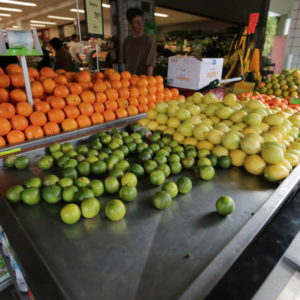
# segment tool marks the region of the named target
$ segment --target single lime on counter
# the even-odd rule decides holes
[[[60,214],[62,221],[67,224],[71,224],[70,225],[75,223],[79,220],[81,216],[81,212],[79,206],[75,204],[71,203],[73,204],[68,204],[63,207]]]
[[[228,196],[223,196],[219,198],[216,203],[216,208],[218,213],[224,215],[228,215],[232,213],[235,207],[235,204],[232,198]]]

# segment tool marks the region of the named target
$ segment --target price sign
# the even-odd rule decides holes
[[[85,12],[86,26],[87,32],[89,36],[98,37],[104,37],[103,23],[102,4],[102,0],[84,0]]]

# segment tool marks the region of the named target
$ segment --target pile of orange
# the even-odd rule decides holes
[[[28,140],[56,134],[62,131],[68,131],[121,118],[147,112],[149,108],[154,108],[156,103],[181,98],[177,89],[164,88],[162,76],[158,76],[132,75],[126,70],[119,74],[112,69],[107,69],[104,74],[97,71],[92,77],[90,71],[83,71],[76,73],[59,70],[55,71],[45,66],[40,72],[33,68],[27,68],[30,77],[32,94],[34,99],[34,108],[27,101],[27,96],[25,90],[25,85],[21,67],[15,64],[10,64],[4,72],[0,67],[0,146],[19,143]]]

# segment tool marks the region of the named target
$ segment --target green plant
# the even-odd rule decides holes
[[[277,18],[275,17],[268,17],[266,32],[266,36],[263,51],[263,56],[269,55],[271,52],[273,47],[274,39],[275,34],[276,36],[277,24]]]

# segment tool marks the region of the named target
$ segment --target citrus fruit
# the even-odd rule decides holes
[[[132,142],[128,143],[127,146],[130,152],[130,153],[134,153],[136,151],[137,145],[133,140]]]
[[[221,168],[229,168],[231,165],[231,158],[228,156],[221,156],[219,159],[218,163]]]
[[[123,145],[118,148],[118,149],[123,152],[125,157],[129,155],[129,148],[125,145]]]
[[[257,155],[251,155],[247,157],[244,164],[245,169],[250,173],[254,175],[260,175],[264,173],[264,169],[266,168],[266,163],[261,156]]]
[[[77,170],[79,174],[79,175],[83,176],[87,176],[89,175],[91,171],[91,167],[89,163],[85,161],[79,164],[78,163]]]
[[[95,156],[95,157],[99,155],[97,154],[99,154],[97,150],[92,149],[88,151],[86,155],[87,157],[91,156]]]
[[[64,165],[64,169],[67,168],[71,168],[69,167],[73,168],[77,167],[78,163],[78,162],[77,160],[72,158],[73,159],[68,160]]]
[[[71,203],[73,204],[68,204],[63,207],[60,213],[61,218],[63,222],[70,225],[75,223],[79,220],[81,216],[81,212],[79,206],[75,204]]]
[[[34,178],[27,179],[24,183],[24,186],[27,188],[31,187],[35,187],[40,188],[42,186],[42,182],[40,178],[36,177],[32,177]]]
[[[112,170],[116,165],[118,163],[119,159],[116,155],[112,154],[106,159],[105,163],[106,161],[106,166],[108,167],[106,167],[108,171]]]
[[[186,157],[184,158],[183,158],[181,162],[182,162],[183,167],[186,169],[192,169],[194,167],[195,163],[195,158],[191,157]]]
[[[215,171],[213,167],[214,166],[210,166],[207,165],[200,167],[199,172],[200,177],[205,180],[210,180],[214,177],[215,173]]]
[[[211,162],[211,166],[213,166],[213,167],[217,165],[218,161],[218,157],[216,155],[212,154],[208,155],[207,157]]]
[[[106,171],[106,167],[107,169],[106,163],[103,161],[99,160],[92,163],[91,170],[94,175],[101,175],[105,173]]]
[[[51,144],[49,147],[50,153],[54,153],[60,151],[61,151],[61,146],[60,144],[56,142],[56,143]]]
[[[11,155],[6,156],[4,160],[4,163],[6,167],[10,168],[14,167],[15,163],[15,161],[17,158],[17,156],[13,154],[9,154]]]
[[[128,161],[124,160],[119,161],[116,165],[116,168],[122,170],[124,172],[125,172],[129,169],[130,165]]]
[[[161,170],[164,174],[166,178],[170,175],[171,171],[170,167],[166,164],[162,164],[158,166],[157,169],[157,170]]]
[[[151,184],[156,185],[158,186],[163,184],[165,180],[165,176],[163,171],[159,170],[155,170],[157,171],[153,171],[150,175],[150,180]]]
[[[41,157],[38,162],[38,167],[43,170],[47,170],[51,168],[53,166],[54,160],[52,156],[47,156],[49,155],[42,157]]]
[[[124,176],[124,172],[120,169],[114,168],[109,172],[109,176],[112,177],[114,177],[119,180]]]
[[[63,153],[64,152],[65,153],[69,151],[74,149],[73,144],[69,142],[67,142],[63,144],[61,149]]]
[[[60,187],[56,185],[52,185],[52,186],[45,187],[42,192],[42,196],[45,201],[49,203],[56,203],[60,201],[62,196],[62,191]]]
[[[136,186],[138,181],[136,175],[132,173],[125,173],[125,175],[121,178],[121,182],[122,186]]]
[[[30,164],[30,159],[28,157],[24,156],[19,156],[14,162],[15,167],[20,170],[28,168]]]
[[[179,174],[181,172],[182,168],[182,167],[181,163],[174,161],[170,163],[169,166],[171,170],[171,173],[174,174]]]
[[[68,155],[64,155],[60,157],[59,157],[57,161],[57,164],[60,169],[63,169],[66,163],[66,162],[70,160],[70,157],[66,156]]]
[[[120,185],[118,179],[114,177],[110,177],[106,178],[106,179],[104,183],[105,187],[105,191],[110,194],[114,194],[114,193],[118,192]]]
[[[186,193],[190,192],[190,191],[192,188],[192,181],[187,177],[182,177],[178,179],[176,183],[179,192],[182,193],[186,194]]]
[[[211,161],[206,157],[202,157],[198,160],[197,165],[198,169],[199,168],[205,165],[207,165],[211,166]]]
[[[21,185],[16,185],[9,188],[6,193],[6,198],[10,201],[14,203],[17,203],[21,201],[21,196],[24,189]]]
[[[139,164],[133,164],[129,167],[128,171],[131,173],[135,174],[137,177],[138,178],[144,175],[144,171],[143,167]]]
[[[93,149],[98,151],[102,149],[102,145],[100,141],[97,140],[92,140],[94,141],[91,141],[90,145],[92,150]]]
[[[144,168],[147,174],[149,174],[153,172],[157,167],[157,163],[154,161],[152,160],[150,160],[146,162],[145,161]]]
[[[85,177],[80,177],[78,178],[77,178],[75,182],[75,186],[77,186],[79,188],[87,187],[90,183],[90,182],[89,178]]]
[[[281,162],[284,158],[284,153],[280,147],[270,145],[264,148],[263,149],[261,153],[262,157],[267,163],[272,164],[276,164]]]
[[[61,188],[65,188],[73,185],[73,180],[70,178],[61,178],[58,183],[58,184]]]
[[[105,212],[107,217],[112,221],[117,221],[121,220],[124,216],[126,212],[126,208],[124,204],[121,200],[113,199],[115,200],[110,200],[107,204],[105,208]]]
[[[71,158],[75,157],[78,153],[77,152],[73,150],[68,150],[70,151],[65,152],[65,156],[66,155]]]
[[[170,194],[172,198],[176,197],[178,193],[178,188],[175,182],[171,181],[167,181],[169,182],[165,182],[162,186],[162,191],[165,191],[169,193]]]
[[[77,153],[84,155],[88,155],[87,154],[89,150],[87,146],[85,145],[79,145],[81,146],[77,147],[77,150],[76,148]]]
[[[64,189],[62,193],[62,197],[64,201],[69,202],[70,202],[74,201],[76,192],[78,191],[78,187],[74,186],[69,186],[65,188]]]
[[[170,162],[174,161],[180,162],[180,157],[176,154],[171,154],[168,158],[168,163],[172,163]]]
[[[125,201],[132,201],[136,198],[137,194],[137,190],[136,187],[132,186],[124,186],[120,189],[119,194],[120,198]]]
[[[167,163],[167,161],[168,161],[166,156],[163,154],[158,154],[162,152],[158,152],[156,156],[155,155],[154,160],[158,165]],[[159,151],[161,151],[160,149]]]
[[[71,167],[67,167],[62,170],[62,176],[65,178],[69,178],[73,180],[74,182],[77,179],[78,175],[77,170],[75,168]]]
[[[235,204],[232,198],[228,196],[222,196],[217,200],[216,205],[217,212],[222,215],[228,215],[232,213],[235,207]]]
[[[43,181],[43,186],[49,186],[54,185],[58,183],[59,179],[56,175],[49,175],[45,177]]]
[[[86,199],[94,197],[94,194],[92,190],[87,188],[79,188],[77,192],[76,192],[74,196],[74,200],[78,202],[81,202]]]
[[[230,154],[231,161],[234,166],[239,167],[243,166],[245,161],[247,157],[247,154],[243,151],[239,149],[238,149],[231,151]]]
[[[99,214],[100,210],[100,203],[96,198],[92,197],[93,198],[89,198],[82,201],[81,206],[81,211],[82,215],[86,218],[93,218]]]
[[[41,197],[41,193],[39,189],[35,187],[29,187],[22,192],[21,197],[23,202],[29,205],[34,205],[40,202]]]
[[[104,152],[100,152],[98,156],[99,160],[104,161],[108,158],[108,154]]]
[[[170,206],[172,202],[172,198],[169,192],[165,191],[159,191],[155,193],[153,197],[153,203],[156,208],[160,209],[164,209]]]
[[[284,166],[280,164],[274,164],[266,167],[264,171],[264,176],[268,181],[273,182],[277,182],[284,179],[285,178],[289,175],[289,173],[288,169]]]

